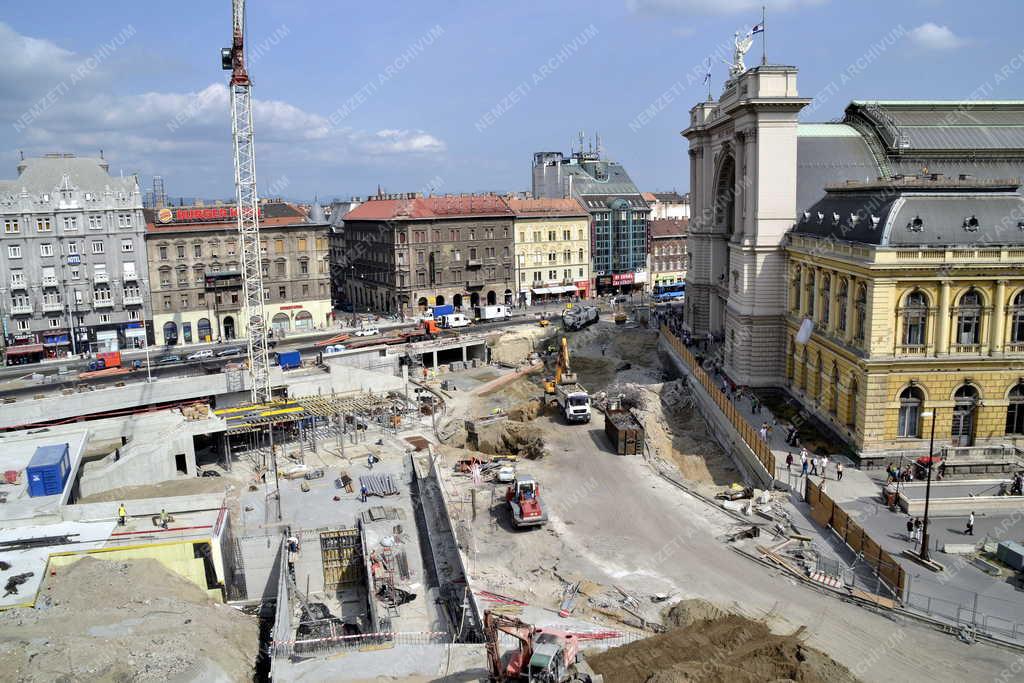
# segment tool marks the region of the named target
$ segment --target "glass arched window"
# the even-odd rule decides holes
[[[849,290],[849,285],[845,279],[840,281],[837,303],[837,327],[840,332],[845,332],[847,328],[848,298]]]
[[[981,297],[977,291],[971,290],[962,295],[959,304],[958,312],[957,343],[963,345],[975,345],[980,343],[981,311]]]
[[[854,332],[856,341],[864,341],[865,337],[867,299],[865,285],[860,285],[857,289],[855,304],[855,327]]]
[[[1007,407],[1006,430],[1006,435],[1024,435],[1024,385],[1018,384],[1011,389],[1008,395],[1009,402]]]
[[[829,405],[829,412],[833,415],[837,415],[838,405],[839,381],[839,373],[837,364],[833,361],[831,376],[830,398]]]
[[[821,321],[824,326],[828,326],[830,320],[831,308],[831,304],[832,284],[830,275],[824,274],[822,280],[822,296]]]
[[[800,388],[805,391],[807,387],[807,367],[809,363],[808,360],[808,352],[805,344],[803,352],[802,362],[800,366]]]
[[[926,330],[928,310],[927,300],[923,292],[915,291],[907,295],[904,307],[904,326],[903,345],[908,346],[924,346],[926,342]]]
[[[797,265],[791,284],[791,289],[792,293],[791,298],[791,308],[794,312],[799,313],[801,306],[801,279],[802,273],[801,268]]]
[[[1024,343],[1024,290],[1015,296],[1012,303],[1011,312],[1011,326],[1010,337],[1011,343]]]
[[[805,284],[806,292],[807,306],[806,315],[813,319],[815,312],[815,283],[816,275],[814,271],[810,270],[807,275]]]
[[[923,396],[920,390],[915,387],[907,387],[900,395],[900,404],[898,416],[898,436],[902,438],[920,438],[920,419]]]

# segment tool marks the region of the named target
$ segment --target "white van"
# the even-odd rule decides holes
[[[469,317],[461,313],[454,313],[441,316],[440,321],[441,328],[458,328],[470,325],[472,321]]]

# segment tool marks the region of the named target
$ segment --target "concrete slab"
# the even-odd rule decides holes
[[[20,473],[20,481],[16,484],[0,484],[0,492],[7,492],[7,502],[0,505],[0,523],[8,527],[22,524],[37,525],[47,518],[51,521],[60,521],[60,509],[69,499],[89,436],[89,431],[80,427],[75,431],[52,435],[46,432],[22,432],[0,435],[0,471],[13,470]],[[24,471],[39,446],[68,443],[70,464],[70,472],[64,488],[59,495],[33,497],[29,496],[27,475]]]

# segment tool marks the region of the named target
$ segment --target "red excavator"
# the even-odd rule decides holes
[[[518,619],[487,610],[484,615],[484,626],[489,674],[489,680],[493,683],[520,681],[531,683],[603,683],[603,677],[593,672],[584,660],[579,648],[579,639],[576,634],[560,630],[546,628],[537,628]],[[507,662],[503,664],[499,646],[499,633],[510,635],[519,642],[519,647],[511,652]]]
[[[507,490],[506,497],[511,514],[513,526],[520,528],[544,525],[548,520],[548,516],[541,504],[539,489],[539,483],[531,476],[527,474],[518,474]]]

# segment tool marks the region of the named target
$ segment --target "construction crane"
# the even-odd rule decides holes
[[[233,29],[232,46],[221,50],[222,69],[231,71],[230,87],[237,215],[244,296],[244,311],[248,332],[248,366],[252,403],[257,404],[268,403],[271,397],[270,373],[264,291],[261,266],[262,260],[259,226],[259,210],[256,184],[254,142],[250,79],[246,69],[244,40],[245,0],[232,0],[232,17]]]

